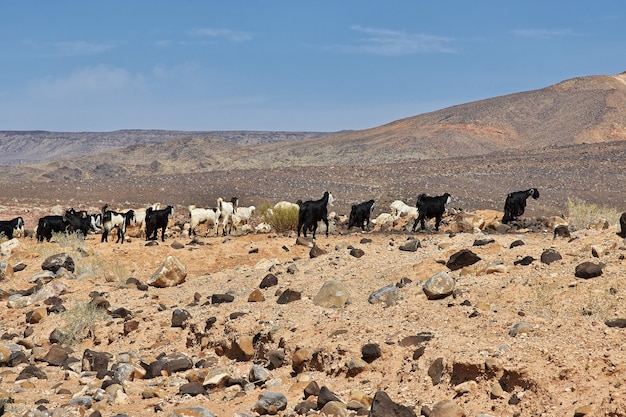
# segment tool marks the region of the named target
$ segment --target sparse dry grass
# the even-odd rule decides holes
[[[572,198],[568,197],[567,204],[568,217],[571,225],[578,229],[588,228],[590,224],[600,221],[602,219],[606,219],[611,224],[617,224],[619,221],[620,213],[617,209],[593,203],[589,203],[578,198]]]
[[[69,233],[53,233],[53,238],[57,243],[60,246],[64,248],[70,248],[75,251],[82,249],[84,250],[86,246],[83,236],[78,232],[71,232]]]
[[[107,312],[88,303],[82,302],[78,302],[70,309],[62,313],[62,318],[65,324],[60,329],[63,338],[62,343],[69,345],[74,345],[93,335],[96,326],[98,322],[105,320],[108,316]]]
[[[615,296],[610,294],[610,292],[603,289],[594,288],[590,288],[589,292],[584,304],[581,307],[581,311],[582,315],[598,321],[603,321],[612,316],[612,314],[617,306],[617,301]]]
[[[126,281],[131,275],[130,269],[120,261],[118,260],[113,263],[108,265],[105,270],[105,278],[107,282],[118,282],[120,283]]]

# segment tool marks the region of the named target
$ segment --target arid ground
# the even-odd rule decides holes
[[[403,218],[382,231],[378,225],[368,232],[336,230],[327,238],[321,233],[315,241],[326,253],[311,259],[309,247],[297,244],[295,234],[262,233],[225,237],[206,236],[193,241],[179,230],[187,218],[178,212],[165,241],[149,247],[143,239],[132,237],[124,244],[100,242],[100,235],[89,235],[84,244],[52,241],[39,244],[30,238],[20,238],[20,249],[2,260],[12,265],[26,263],[26,268],[2,280],[5,296],[30,289],[45,257],[63,251],[75,258],[76,272],[53,279],[68,286],[60,297],[68,310],[91,299],[95,291],[109,302],[108,312],[121,308],[129,310],[137,327],[127,330],[124,318],[101,318],[82,342],[69,347],[70,356],[81,360],[86,350],[111,353],[111,366],[128,357],[136,367],[177,351],[206,366],[149,379],[134,377],[124,383],[123,394],[111,395],[83,407],[82,416],[98,411],[103,415],[183,415],[189,406],[203,406],[218,416],[249,415],[260,395],[269,391],[285,394],[289,405],[278,415],[295,415],[294,408],[305,400],[304,388],[312,381],[333,391],[345,404],[355,399],[366,409],[377,391],[385,391],[392,400],[420,414],[429,412],[438,401],[452,400],[464,414],[439,414],[509,416],[626,415],[626,394],[622,382],[626,365],[622,330],[604,322],[625,317],[623,267],[626,248],[616,226],[573,229],[570,238],[554,238],[550,223],[538,228],[453,233],[454,216],[446,216],[441,231],[410,233]],[[45,373],[45,378],[16,379],[27,363],[1,367],[2,391],[7,415],[24,415],[38,404],[49,410],[77,408],[68,404],[72,398],[91,394],[102,381],[91,372],[78,373],[46,362],[52,330],[65,327],[73,315],[50,313],[36,323],[28,323],[29,312],[45,305],[42,300],[21,308],[9,308],[4,300],[1,324],[2,347],[21,346],[30,363]],[[284,363],[270,371],[270,379],[251,388],[212,386],[202,395],[180,394],[181,386],[204,376],[225,374],[233,380],[247,378],[254,363],[269,368],[265,352],[278,350],[284,353]],[[148,287],[141,290],[125,283],[130,276],[145,284],[169,255],[179,259],[187,271],[185,282],[169,288]],[[349,302],[338,308],[317,306],[313,301],[325,281],[340,280],[349,291]],[[453,295],[430,301],[423,290],[424,283],[439,271],[447,271],[455,282]],[[453,272],[445,265],[452,255],[466,248],[482,258],[478,263]],[[368,302],[371,293],[389,285],[399,285],[397,299],[389,304]],[[603,275],[590,279],[575,278],[575,267],[585,261],[603,264]],[[256,339],[253,357],[238,357],[227,349],[246,337]],[[278,285],[260,290],[263,301],[252,302],[248,299],[270,272],[277,277]],[[364,345],[380,346],[380,357],[367,364],[361,360]],[[18,214],[32,217],[32,206],[3,207],[2,217]],[[179,308],[191,315],[184,328],[172,326],[172,315]],[[563,258],[548,265],[539,259],[546,248],[558,251]],[[279,295],[288,290],[301,293],[301,299],[279,305]],[[398,249],[408,239],[418,239],[422,246],[413,252]],[[231,303],[211,304],[214,294],[230,294],[235,298]],[[294,369],[297,351],[312,355],[302,368]],[[477,214],[493,225],[498,213],[480,210]],[[526,330],[512,337],[513,327],[525,322]],[[515,264],[527,255],[535,260],[529,265]],[[364,251],[360,258],[350,253],[353,247]],[[475,241],[490,239],[491,243],[475,247]],[[41,213],[56,209],[50,205],[41,208]],[[518,239],[524,245],[510,247]]]

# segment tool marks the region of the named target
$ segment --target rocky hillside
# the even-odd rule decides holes
[[[66,158],[73,159],[77,156],[83,156],[109,152],[118,149],[129,148],[124,153],[149,145],[186,139],[196,139],[201,138],[209,141],[222,141],[226,143],[238,145],[255,145],[267,143],[286,141],[292,141],[296,142],[303,139],[314,139],[324,137],[330,133],[302,132],[265,132],[243,131],[213,131],[209,132],[149,130],[121,130],[110,132],[58,132],[36,131],[0,131],[0,165],[15,165]],[[169,159],[175,158],[178,150],[174,149]],[[166,153],[160,155],[164,159]]]
[[[19,171],[31,180],[56,178],[53,171],[62,170],[80,178],[105,176],[112,171],[133,175],[212,172],[218,170],[243,169],[262,169],[289,166],[342,166],[367,165],[482,155],[514,150],[526,151],[588,143],[620,141],[626,139],[626,73],[614,76],[593,76],[577,78],[538,90],[523,92],[460,105],[400,120],[372,129],[331,134],[315,133],[253,132],[192,132],[124,131],[109,133],[85,133],[69,134],[4,132],[4,138],[0,135],[0,163],[43,160],[55,161],[37,164],[29,171]]]

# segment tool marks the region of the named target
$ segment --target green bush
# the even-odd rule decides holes
[[[263,221],[268,224],[278,233],[282,233],[289,230],[297,230],[299,210],[294,207],[288,208],[278,208],[272,209],[272,215],[270,215],[267,209],[263,215]]]

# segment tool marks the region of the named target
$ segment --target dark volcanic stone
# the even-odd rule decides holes
[[[446,265],[450,270],[454,271],[474,264],[482,259],[472,251],[467,249],[463,249],[450,257]]]
[[[180,386],[179,391],[179,395],[189,395],[191,396],[204,395],[208,392],[206,390],[200,382],[190,382],[192,383],[187,383]]]
[[[559,252],[553,249],[547,249],[542,253],[541,258],[541,262],[548,265],[554,262],[562,259],[562,257]]]
[[[383,391],[379,391],[375,394],[369,415],[371,417],[416,417],[416,414],[409,407],[393,402],[389,396]]]
[[[283,292],[282,292],[277,301],[278,304],[286,304],[291,302],[296,301],[301,299],[301,292],[295,291],[288,289]]]
[[[437,385],[440,383],[443,376],[444,367],[443,362],[443,358],[439,357],[431,364],[428,370],[428,374],[431,378],[433,385]]]
[[[575,271],[575,276],[579,278],[587,279],[597,277],[602,275],[602,266],[591,262],[584,262],[576,266]]]
[[[213,304],[230,303],[234,301],[234,296],[230,294],[213,294],[211,298],[211,304]]]
[[[191,314],[186,310],[178,308],[177,308],[173,311],[172,316],[171,327],[184,328],[185,326],[185,322],[189,319],[191,318]]]
[[[317,409],[320,410],[329,402],[332,401],[337,401],[341,402],[341,401],[338,396],[325,386],[322,386],[319,393],[317,401]]]
[[[38,379],[47,379],[47,377],[46,373],[41,370],[37,367],[33,365],[29,365],[24,368],[17,377],[16,381],[32,378],[34,377]]]
[[[66,253],[58,253],[60,254],[53,255],[44,260],[41,267],[43,270],[47,270],[56,273],[62,267],[71,272],[75,272],[75,264],[72,258]]]
[[[521,265],[526,266],[532,264],[532,263],[535,259],[531,256],[525,256],[525,257],[519,260],[514,261],[514,265]]]
[[[274,286],[278,284],[278,280],[276,276],[272,274],[267,274],[260,283],[259,288],[263,289],[268,288]]]

